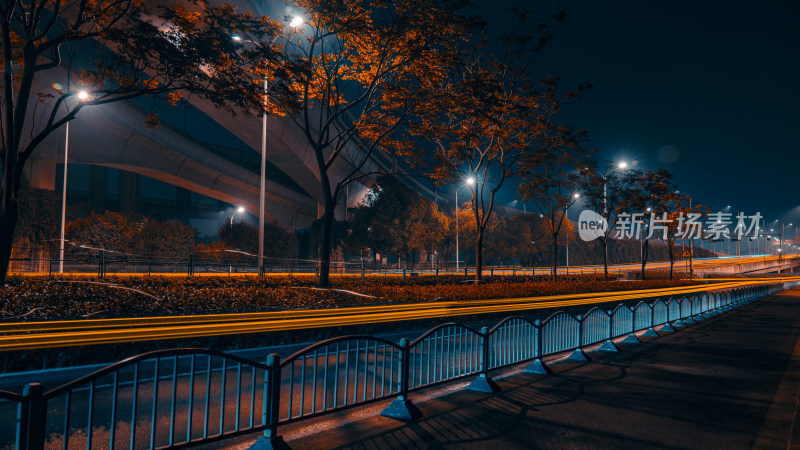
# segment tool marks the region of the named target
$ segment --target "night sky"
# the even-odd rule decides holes
[[[534,69],[537,75],[551,74],[559,77],[564,88],[588,82],[594,85],[583,100],[569,107],[562,121],[590,132],[590,146],[598,149],[597,159],[637,161],[637,168],[652,169],[663,167],[673,172],[679,189],[717,212],[728,205],[749,215],[759,211],[770,221],[778,218],[800,223],[798,131],[800,118],[800,1],[765,2],[613,1],[570,0],[559,2],[549,0],[536,2],[535,7],[543,18],[560,6],[568,8],[567,21],[560,25],[553,45],[540,56]],[[492,1],[481,0],[480,13],[490,22],[492,31],[499,31],[510,19],[509,6],[532,7],[532,2]],[[509,189],[507,203],[516,193]]]

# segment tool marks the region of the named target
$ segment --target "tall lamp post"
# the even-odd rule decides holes
[[[781,226],[781,230],[779,242],[779,262],[781,259],[782,255],[782,251],[784,246],[785,228],[785,224],[781,221],[777,219],[776,220],[772,222],[776,222],[780,224]]]
[[[567,275],[569,272],[569,248],[570,234],[568,231],[567,235],[566,250],[566,267]],[[567,220],[569,221],[568,212],[570,207],[579,199],[580,195],[579,193],[573,193],[573,201],[569,204],[565,210],[565,215]]]
[[[603,181],[603,215],[606,220],[608,220],[607,195],[607,181],[608,175],[612,174],[616,170],[624,170],[628,167],[628,163],[623,161],[617,164],[617,166],[613,168],[605,174],[600,174]],[[606,231],[604,238],[604,265],[605,263],[604,270],[607,282],[608,279],[607,267],[608,257],[608,245],[607,238],[608,234]]]
[[[737,237],[736,243],[737,259],[737,264],[741,263],[740,262],[740,254],[741,250],[740,245],[741,239]],[[738,216],[741,211],[737,211],[736,209],[729,205],[725,208],[729,210],[730,210],[733,217],[737,218],[737,225],[738,223]],[[730,253],[730,236],[728,237],[729,249],[729,255]]]
[[[619,162],[616,167],[609,171],[605,174],[600,174],[603,181],[604,182],[603,187],[603,211],[606,216],[608,211],[607,208],[607,177],[617,169],[622,170],[626,169],[628,165],[627,162]]]
[[[65,242],[65,215],[67,196],[67,185],[68,163],[69,137],[69,127],[70,123],[68,120],[65,124],[65,142],[64,159],[63,178],[62,201],[61,215],[60,234],[59,261],[59,273],[63,273],[64,252]],[[81,90],[77,95],[80,101],[86,100],[88,98],[88,94],[85,90]]]
[[[258,253],[258,273],[260,277],[264,275],[263,265],[264,249],[264,230],[265,226],[264,222],[265,206],[266,163],[267,127],[268,103],[268,78],[265,74],[264,81],[264,107],[262,123],[261,157],[260,166],[259,212]]]
[[[265,73],[264,82],[264,97],[262,127],[260,174],[259,203],[259,227],[258,260],[258,272],[259,276],[263,276],[264,240],[264,234],[265,222],[264,218],[265,210],[266,160],[267,130],[267,119],[269,103],[269,95],[268,90],[269,88],[268,77]],[[299,16],[294,16],[288,25],[294,28],[302,26],[304,22],[303,18]],[[233,40],[238,41],[244,40],[239,36],[233,36]],[[247,42],[255,43],[252,40]]]
[[[455,191],[455,198],[456,206],[455,210],[456,216],[456,269],[459,269],[459,213],[458,192],[462,184],[457,184]],[[475,184],[475,177],[469,177],[466,181],[467,184],[471,186]]]

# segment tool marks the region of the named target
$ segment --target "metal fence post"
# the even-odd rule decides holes
[[[608,338],[601,346],[598,350],[610,352],[616,352],[620,350],[613,341],[613,312],[609,310],[606,313],[608,317]]]
[[[537,334],[536,357],[524,370],[525,373],[540,374],[544,375],[552,373],[552,370],[543,363],[543,337],[541,321],[537,319],[533,324]]]
[[[412,421],[418,418],[422,417],[422,413],[408,398],[410,371],[410,355],[409,340],[406,338],[402,338],[399,343],[400,349],[400,370],[398,383],[399,395],[386,408],[381,411],[381,415],[403,421]]]
[[[678,307],[678,316],[674,322],[673,322],[672,326],[675,327],[681,328],[686,326],[686,325],[682,320],[682,314],[681,310],[682,302],[678,299],[670,299],[673,301],[677,301]],[[669,313],[669,305],[668,307],[668,315]]]
[[[620,342],[627,343],[631,343],[633,344],[642,342],[638,338],[635,333],[636,329],[636,309],[633,307],[629,307],[632,315],[630,333]]]
[[[584,344],[583,339],[583,320],[584,318],[580,315],[574,318],[578,321],[578,346],[567,358],[568,360],[579,361],[585,362],[590,360],[587,356],[583,351],[582,348]]]
[[[708,293],[704,293],[704,297],[707,299],[706,303],[706,307],[702,313],[702,317],[709,319],[713,317],[713,313],[711,315],[712,305],[714,301],[712,296],[710,299]],[[701,301],[701,306],[702,304],[702,299]]]
[[[656,332],[654,328],[656,324],[655,323],[655,307],[654,309],[655,302],[648,305],[650,309],[651,313],[651,319],[650,326],[641,336],[654,337],[659,337],[660,335]]]
[[[18,408],[17,429],[17,449],[34,450],[44,449],[44,441],[46,418],[46,411],[44,397],[44,389],[42,385],[38,383],[29,383],[24,386],[23,393],[25,400]]]
[[[488,376],[490,356],[489,335],[489,330],[486,326],[480,329],[481,343],[481,349],[480,372],[477,378],[471,383],[467,387],[468,390],[490,393],[498,392],[500,389],[494,381]],[[510,349],[505,349],[505,351],[510,351]]]
[[[279,420],[281,379],[280,358],[277,354],[268,354],[266,364],[268,368],[265,372],[263,390],[262,422],[268,426],[264,431],[262,436],[257,439],[249,448],[255,450],[278,449],[287,449],[291,448],[285,442],[282,437],[278,435],[277,430]]]

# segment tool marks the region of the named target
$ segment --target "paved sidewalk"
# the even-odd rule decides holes
[[[406,424],[375,415],[384,404],[308,424],[301,423],[280,428],[288,444],[294,449],[351,448],[497,448],[501,449],[562,448],[686,448],[709,449],[769,448],[800,448],[800,423],[795,424],[800,386],[800,288],[786,291],[697,325],[636,345],[625,345],[620,353],[590,353],[593,363],[560,362],[553,365],[554,375],[536,376],[517,372],[497,380],[503,392],[487,395],[461,390],[433,398],[418,393],[410,395],[426,416],[413,423]]]

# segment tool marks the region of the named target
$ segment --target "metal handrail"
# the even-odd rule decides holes
[[[497,329],[506,323],[514,319],[518,319],[528,323],[533,326],[535,326],[534,322],[522,316],[516,315],[514,316],[510,316],[503,319],[494,326],[488,330],[488,334],[491,335],[495,333]]]
[[[373,340],[393,347],[398,350],[400,350],[400,346],[384,338],[366,335],[346,335],[328,339],[305,347],[286,358],[281,361],[280,365],[282,367],[289,364],[295,360],[314,350],[337,342],[351,340]]]
[[[114,444],[119,425],[127,420],[141,428],[143,419],[150,418],[150,448],[183,448],[264,430],[263,438],[273,443],[281,440],[277,432],[278,426],[398,396],[382,414],[409,420],[419,415],[409,400],[409,393],[447,382],[477,376],[468,389],[492,392],[496,389],[489,372],[531,360],[542,371],[542,357],[573,351],[570,357],[583,358],[584,348],[602,343],[614,350],[612,339],[627,335],[626,341],[639,331],[661,325],[663,330],[690,324],[800,283],[794,281],[764,284],[752,287],[710,290],[696,295],[641,301],[634,306],[619,304],[609,311],[595,306],[581,316],[557,310],[541,322],[517,315],[504,318],[492,327],[479,330],[457,322],[437,325],[411,342],[404,338],[398,344],[380,337],[364,335],[342,336],[311,344],[281,361],[277,355],[268,355],[264,363],[208,349],[188,348],[153,351],[125,359],[46,392],[36,383],[27,384],[22,395],[0,390],[0,398],[17,402],[17,448],[42,449],[45,436],[62,436],[65,449],[76,432],[75,423],[79,418],[71,418],[73,399],[87,397],[88,408],[84,408],[86,446],[90,448],[95,424],[109,424],[109,443]],[[64,397],[62,434],[48,432],[46,426],[60,405],[47,403]],[[95,404],[111,391],[110,419],[97,411],[108,406]],[[137,427],[129,428],[130,447],[135,445]],[[169,426],[168,442],[160,445],[159,430],[162,435]],[[139,411],[139,403],[146,403],[148,411]],[[195,412],[202,404],[206,410],[201,414]],[[126,400],[129,413],[123,413]],[[177,434],[186,438],[178,443]]]
[[[467,325],[455,322],[449,322],[447,323],[440,324],[430,329],[409,343],[409,347],[414,347],[421,342],[426,338],[440,330],[449,327],[453,327],[462,328],[472,333],[477,334],[481,332]]]
[[[263,370],[270,370],[266,365],[234,355],[214,350],[201,348],[177,348],[173,349],[165,349],[148,352],[130,357],[97,370],[68,383],[53,389],[44,393],[45,399],[49,399],[81,386],[126,367],[142,361],[157,358],[164,358],[183,355],[209,355],[232,360],[238,362],[256,367]]]

